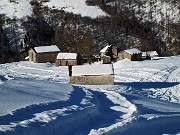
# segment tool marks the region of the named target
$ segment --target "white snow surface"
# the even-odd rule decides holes
[[[112,64],[93,64],[91,65],[81,65],[73,66],[72,69],[72,76],[76,76],[91,75],[109,75],[114,74],[113,68]]]
[[[86,16],[89,17],[94,18],[103,16],[107,16],[108,15],[99,8],[100,7],[94,6],[87,6],[85,2],[85,0],[50,0],[50,2],[44,2],[43,4],[44,6],[48,6],[51,8],[55,8],[61,10],[63,10],[70,13],[71,12],[75,14],[78,14],[84,17]],[[0,0],[0,14],[4,14],[8,17],[12,19],[15,18],[19,19],[22,18],[33,15],[32,14],[32,7],[30,3],[33,0],[13,0],[16,2],[10,2],[10,0]],[[42,0],[38,0],[40,1]]]
[[[14,111],[18,109],[24,108],[33,104],[37,104],[46,103],[57,101],[65,101],[69,99],[69,95],[73,90],[72,86],[63,84],[49,82],[37,80],[36,81],[32,80],[20,79],[21,80],[14,78],[16,79],[9,80],[4,82],[0,87],[0,100],[1,98],[0,106],[1,110],[0,111],[0,116],[8,114],[10,114]]]
[[[38,53],[52,52],[60,52],[60,50],[56,45],[52,45],[50,46],[44,46],[34,47],[35,51]]]
[[[7,17],[12,18],[22,18],[27,16],[31,16],[32,12],[32,8],[30,4],[30,1],[32,0],[13,0],[16,2],[11,2],[10,4],[10,0],[0,0],[0,14],[5,14]]]
[[[73,59],[77,59],[77,53],[60,53],[57,55],[57,59],[66,59],[64,60]]]
[[[44,3],[44,5],[52,8],[61,9],[67,12],[71,13],[71,12],[75,14],[78,14],[84,17],[89,17],[94,18],[103,16],[107,16],[107,14],[101,10],[98,6],[87,6],[85,2],[87,0],[50,0],[50,2]]]
[[[122,60],[115,63],[114,62],[115,82],[118,82],[118,85],[115,89],[118,91],[127,91],[132,93],[136,93],[137,92],[140,94],[145,95],[149,97],[156,98],[173,102],[177,102],[180,103],[180,56],[174,56],[170,57],[160,57],[152,58],[152,60],[136,61],[131,61],[127,59]]]

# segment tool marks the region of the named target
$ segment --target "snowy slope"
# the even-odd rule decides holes
[[[48,7],[55,8],[61,10],[63,10],[67,12],[71,12],[75,14],[79,14],[82,16],[86,16],[90,17],[95,18],[99,16],[106,16],[107,14],[102,11],[99,7],[93,6],[88,6],[85,4],[85,0],[74,0],[76,1],[68,0],[50,0],[50,2],[47,2],[43,4],[46,6],[50,6]],[[32,8],[31,3],[30,5],[31,0],[13,0],[16,2],[11,2],[8,0],[1,0],[0,3],[0,14],[5,14],[7,17],[12,18],[17,18],[17,19],[32,15]]]
[[[32,13],[32,8],[30,4],[30,1],[32,0],[13,0],[16,2],[11,2],[8,0],[0,0],[0,14],[5,14],[7,17],[12,18],[18,18],[16,19],[22,18],[26,16],[30,16]]]
[[[84,17],[85,16],[86,16],[90,17],[95,18],[99,16],[104,16],[108,15],[99,8],[100,7],[94,6],[87,6],[85,2],[87,0],[72,0],[74,1],[70,0],[49,0],[51,1],[44,4],[44,5],[48,6],[52,8],[61,9],[67,12],[71,12],[75,14],[79,14]]]
[[[166,24],[168,20],[171,20],[171,22],[178,23],[180,21],[179,8],[179,3],[174,3],[170,1],[167,1],[157,0],[153,2],[149,1],[144,2],[143,6],[140,8],[139,9],[138,5],[131,5],[135,7],[135,11],[137,12],[136,16],[138,16],[138,17],[143,19],[143,21],[147,21],[150,20],[150,21],[159,23],[165,21]],[[149,15],[147,14],[152,13]],[[141,12],[140,14],[138,13]]]

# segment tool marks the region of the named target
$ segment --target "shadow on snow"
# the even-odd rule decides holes
[[[158,89],[164,88],[173,87],[180,84],[180,82],[126,82],[128,83],[124,82],[116,82],[115,85],[118,85],[127,86],[139,89],[139,90],[144,89],[148,89],[153,88],[157,89],[160,88]]]
[[[122,113],[111,110],[110,107],[114,106],[114,103],[113,103],[108,99],[104,93],[97,92],[91,91],[93,99],[90,99],[90,102],[95,105],[81,110],[69,112],[69,116],[58,116],[55,120],[51,121],[48,123],[38,122],[34,122],[29,124],[28,127],[22,127],[20,126],[16,127],[14,131],[2,132],[0,132],[1,135],[54,135],[58,135],[56,134],[65,135],[74,135],[87,134],[89,133],[91,129],[97,129],[101,127],[109,126],[110,125],[116,121],[116,119],[119,119],[122,114]],[[85,107],[80,103],[85,96],[85,92],[79,87],[73,86],[74,90],[71,94],[70,100],[63,102],[65,101],[56,102],[47,104],[35,105],[30,106],[22,109],[17,110],[13,115],[9,115],[0,117],[0,124],[8,124],[12,122],[15,122],[33,118],[33,114],[38,113],[40,113],[44,111],[53,110],[61,108],[72,105],[76,105],[81,107]]]

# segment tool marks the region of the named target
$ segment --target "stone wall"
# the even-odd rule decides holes
[[[37,53],[32,49],[30,49],[28,53],[29,53],[29,61],[32,61],[36,63],[44,63],[48,62],[55,63],[55,62],[58,52],[54,52],[42,53]]]
[[[77,65],[77,60],[63,60],[57,59],[56,62],[56,66],[70,66],[68,65],[74,66],[72,65]]]
[[[103,75],[99,76],[71,76],[70,79],[70,84],[74,84],[87,85],[114,85],[114,75]]]
[[[28,52],[29,57],[29,61],[37,62],[36,61],[36,54],[33,49],[30,49]]]
[[[120,60],[124,59],[124,56],[122,51],[118,53],[118,60]]]
[[[111,57],[110,56],[102,55],[101,56],[101,60],[103,63],[104,64],[110,64],[111,62]]]
[[[124,51],[123,54],[124,58],[127,58],[131,60],[132,61],[141,61],[142,59],[142,54],[141,53],[139,54],[134,54],[132,55]]]
[[[48,62],[55,63],[56,58],[59,52],[50,52],[46,53],[40,53],[36,54],[36,62],[39,63],[44,63]]]

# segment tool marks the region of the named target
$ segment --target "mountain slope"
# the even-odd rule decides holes
[[[30,1],[32,0],[1,0],[0,3],[0,14],[5,14],[7,17],[12,18],[17,18],[19,19],[27,16],[31,16],[32,12],[32,6],[30,5]],[[13,2],[10,2],[11,1]]]
[[[171,1],[163,0],[145,0],[141,1],[131,0],[128,1],[124,0],[113,0],[108,3],[104,3],[95,1],[94,6],[90,6],[86,5],[86,0],[78,0],[74,1],[68,0],[24,0],[26,1],[18,0],[2,0],[0,3],[0,14],[4,14],[5,16],[0,15],[0,22],[5,22],[1,24],[2,30],[1,35],[7,35],[1,38],[3,41],[2,49],[8,52],[0,51],[0,53],[9,54],[9,51],[16,55],[17,60],[21,59],[27,55],[27,51],[30,47],[54,44],[58,45],[60,49],[71,52],[75,52],[81,55],[89,55],[88,57],[98,53],[105,45],[115,45],[122,49],[137,48],[143,51],[151,50],[156,50],[160,56],[176,55],[180,54],[180,27],[179,23],[180,19],[179,10],[180,2],[176,0]],[[6,59],[9,55],[3,57],[2,63],[11,61]],[[92,51],[89,52],[85,51],[87,48]],[[14,55],[10,58],[14,61]],[[88,54],[82,54],[84,53],[90,53]]]
[[[85,16],[95,18],[99,16],[104,16],[108,15],[99,8],[100,7],[94,6],[87,6],[85,2],[85,0],[74,0],[76,1],[68,0],[52,0],[49,2],[44,2],[43,5],[54,9],[63,10],[67,12],[71,12],[75,14],[80,14],[81,16]],[[32,14],[32,5],[29,3],[33,0],[1,0],[0,3],[0,14],[4,14],[8,17],[11,18],[15,18],[19,19],[27,16],[31,16]],[[41,2],[41,0],[38,1]]]

